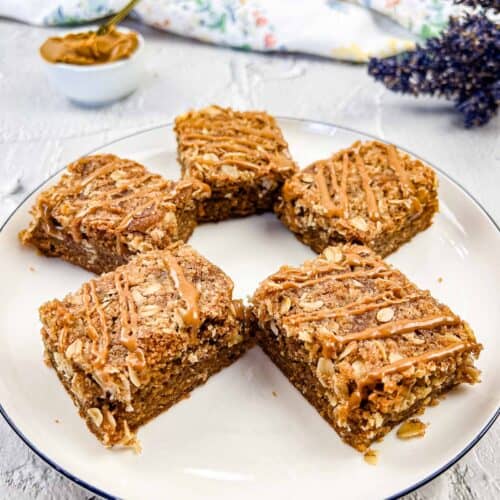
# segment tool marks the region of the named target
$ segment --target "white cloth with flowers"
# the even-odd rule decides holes
[[[416,40],[436,35],[446,26],[449,16],[457,13],[460,9],[451,0],[199,0],[142,0],[135,9],[133,15],[146,24],[168,31],[210,43],[225,45],[247,50],[297,52],[365,63],[371,56],[382,57],[413,48]],[[39,25],[66,25],[98,20],[115,12],[125,5],[126,0],[0,0],[0,15]]]

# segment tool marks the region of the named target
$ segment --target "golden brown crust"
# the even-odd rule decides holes
[[[175,127],[178,143],[178,157],[182,167],[183,178],[195,178],[208,184],[212,190],[212,196],[200,205],[200,220],[218,220],[232,216],[240,216],[272,209],[272,205],[276,193],[286,179],[298,169],[290,156],[287,144],[274,118],[264,112],[250,111],[242,112],[216,106],[212,106],[177,117]]]
[[[190,366],[208,358],[209,364],[205,367],[210,371],[218,371],[217,350],[225,348],[230,359],[232,348],[248,341],[247,330],[241,314],[240,304],[232,299],[233,282],[219,269],[186,245],[176,244],[169,249],[141,254],[125,265],[86,283],[77,291],[60,300],[52,300],[41,307],[42,335],[47,353],[82,411],[95,407],[102,414],[109,410],[116,424],[113,429],[99,426],[97,435],[106,444],[120,443],[127,433],[124,424],[130,432],[143,423],[138,408],[150,419],[157,401],[144,400],[151,387],[168,384],[170,375],[181,365]],[[179,386],[186,383],[190,388],[192,381],[182,380],[182,373],[177,374]],[[185,394],[173,388],[172,402]]]
[[[149,172],[140,163],[107,154],[85,157],[69,165],[67,171],[56,184],[40,194],[32,210],[33,220],[29,228],[21,233],[21,242],[34,246],[47,255],[58,255],[96,272],[107,271],[124,262],[134,253],[164,248],[176,241],[187,239],[195,226],[196,203],[208,194],[208,187],[194,180],[175,183]]]
[[[327,248],[321,255],[298,268],[284,267],[261,283],[253,298],[253,313],[259,341],[280,367],[304,393],[347,442],[363,450],[375,439],[383,436],[395,424],[429,404],[431,398],[461,382],[475,383],[479,373],[473,366],[473,358],[477,357],[482,347],[476,340],[469,326],[444,305],[435,300],[428,291],[421,291],[401,273],[386,263],[367,247],[355,245],[341,245]]]
[[[346,242],[362,243],[370,247],[383,256],[387,255],[413,236],[430,225],[432,217],[438,208],[437,187],[437,177],[430,167],[389,145],[374,141],[362,143],[357,141],[350,147],[334,154],[330,158],[313,163],[287,180],[275,206],[275,211],[279,217],[299,238],[319,253],[330,244]]]

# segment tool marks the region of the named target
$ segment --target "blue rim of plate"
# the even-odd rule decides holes
[[[74,475],[50,459],[29,440],[10,418],[0,402],[0,414],[18,437],[41,459],[58,472],[78,485],[106,499],[113,500],[119,498],[99,489]],[[439,476],[466,455],[485,435],[500,415],[500,406],[475,437],[454,457],[445,464],[424,478],[410,486],[388,497],[388,500],[397,499],[423,486]],[[395,144],[398,149],[406,152],[412,156],[423,161],[430,166],[462,191],[486,216],[500,234],[500,226],[477,199],[463,186],[444,171],[428,162],[416,154]],[[298,122],[304,124],[313,124],[329,130],[342,130],[358,134],[382,142],[388,142],[374,135],[356,130],[351,128],[333,124],[328,122],[293,117],[277,116],[278,120]],[[23,199],[11,213],[0,227],[0,233],[13,216],[26,202],[31,196],[66,168],[64,165],[41,183],[27,195]],[[93,153],[103,148],[127,139],[156,129],[172,127],[173,123],[168,123],[146,128],[124,136],[109,142],[91,150],[85,156]]]

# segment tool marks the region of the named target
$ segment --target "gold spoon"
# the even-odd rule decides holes
[[[101,25],[100,26],[97,31],[97,35],[103,35],[107,33],[113,26],[121,22],[129,13],[133,8],[140,0],[130,0],[125,6],[106,22]]]

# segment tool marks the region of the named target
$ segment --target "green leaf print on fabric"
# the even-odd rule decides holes
[[[224,32],[226,31],[226,23],[227,17],[225,13],[224,13],[217,19],[212,23],[211,24],[207,24],[207,28]]]

